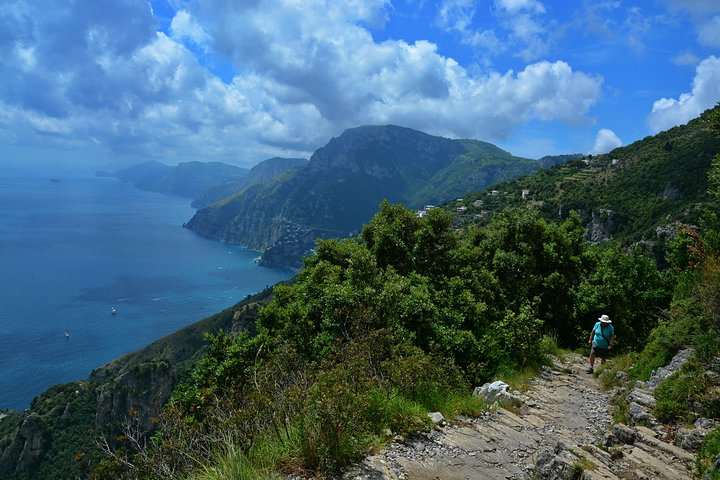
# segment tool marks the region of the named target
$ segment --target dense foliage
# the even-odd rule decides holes
[[[560,225],[543,219],[538,212],[525,209],[507,209],[482,228],[452,229],[452,217],[439,208],[422,218],[404,207],[385,202],[357,239],[321,241],[292,285],[276,286],[272,300],[261,312],[256,335],[209,335],[207,351],[195,370],[194,382],[178,389],[149,452],[130,461],[122,451],[116,452],[116,462],[103,464],[103,474],[128,475],[127,464],[132,464],[132,476],[169,476],[206,467],[218,453],[217,444],[225,445],[222,457],[241,455],[245,462],[267,464],[267,444],[274,445],[272,469],[333,472],[365,453],[369,447],[391,434],[414,431],[427,423],[424,412],[439,409],[451,414],[480,407],[466,402],[471,388],[505,372],[544,362],[542,343],[549,337],[568,347],[580,345],[601,312],[613,315],[624,347],[640,346],[670,299],[668,284],[642,249],[628,253],[585,243],[579,215],[571,215]]]

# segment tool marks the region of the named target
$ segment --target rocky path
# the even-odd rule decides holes
[[[358,467],[346,475],[345,479],[416,479],[420,480],[451,479],[630,479],[687,479],[692,477],[693,455],[662,440],[661,433],[642,427],[611,426],[610,409],[607,393],[601,391],[598,379],[585,373],[586,359],[577,355],[565,355],[532,382],[532,388],[522,396],[523,405],[517,408],[505,409],[499,408],[478,419],[461,418],[446,426],[404,441],[394,443],[381,452],[368,458]]]

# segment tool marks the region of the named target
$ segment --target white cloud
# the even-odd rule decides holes
[[[233,160],[250,164],[272,155],[307,155],[345,128],[372,123],[395,123],[446,136],[481,138],[491,141],[506,138],[523,122],[538,120],[585,126],[592,121],[587,115],[600,96],[602,78],[573,70],[566,62],[535,62],[516,72],[471,71],[439,52],[436,44],[427,41],[375,40],[366,26],[383,24],[387,17],[387,0],[307,1],[189,2],[173,17],[169,36],[156,30],[155,20],[145,0],[112,1],[112,9],[99,5],[71,4],[65,9],[54,9],[38,0],[34,3],[16,2],[9,16],[0,18],[0,50],[0,141],[17,146],[27,145],[91,147],[137,158]],[[230,60],[237,75],[227,83],[212,74],[182,42],[187,40]],[[538,12],[538,2],[516,2],[507,7]],[[460,15],[453,22],[464,25]]]
[[[720,14],[720,3],[716,0],[664,0],[668,7],[673,11],[687,14],[692,20],[695,26],[700,44],[710,47],[720,47]]]
[[[623,145],[623,144],[619,137],[610,129],[600,129],[597,133],[594,146],[592,150],[592,154],[603,154]]]
[[[695,76],[693,80],[691,93],[682,93],[678,99],[662,98],[654,102],[652,110],[648,118],[648,125],[654,133],[682,124],[696,117],[705,110],[711,107],[720,100],[720,58],[710,56],[702,61],[696,68]]]
[[[535,0],[496,0],[491,13],[498,22],[495,29],[476,28],[477,2],[470,0],[444,0],[438,10],[436,24],[447,31],[459,34],[462,43],[485,49],[491,55],[498,55],[509,50],[514,51],[515,55],[527,61],[535,60],[542,57],[549,50],[548,31],[544,23],[545,19],[540,16],[546,12],[543,4]]]
[[[700,60],[695,54],[688,50],[684,50],[672,58],[671,61],[675,64],[681,66],[686,66],[695,67]]]
[[[530,65],[519,73],[486,72],[481,75],[472,75],[455,61],[439,54],[435,45],[424,40],[410,44],[403,41],[374,42],[369,33],[357,23],[357,19],[341,9],[334,22],[328,22],[324,11],[305,5],[301,12],[291,3],[269,2],[256,9],[218,4],[206,12],[207,24],[226,55],[233,60],[238,71],[251,69],[268,80],[267,92],[283,104],[311,105],[331,124],[343,127],[364,123],[392,122],[456,136],[505,137],[521,122],[534,118],[577,124],[587,120],[584,116],[599,97],[601,79],[575,71],[565,62],[541,62]],[[444,21],[463,27],[469,4],[455,1],[453,11],[448,3]],[[265,24],[268,17],[277,19],[273,25]]]
[[[542,57],[548,52],[549,48],[547,21],[543,16],[545,9],[541,2],[534,0],[495,0],[495,13],[500,22],[509,32],[509,39],[519,47],[518,56],[526,61],[530,61]]]
[[[202,27],[191,15],[187,10],[181,10],[176,13],[171,22],[170,30],[176,40],[188,39],[198,45],[206,45],[209,39],[207,34]]]
[[[718,4],[717,0],[663,0],[672,10],[686,11],[695,14],[706,14],[720,11],[720,4]]]
[[[705,46],[714,47],[720,47],[720,15],[712,17],[709,21],[705,22],[700,26],[698,36],[698,41]]]
[[[538,13],[545,13],[545,8],[543,4],[536,0],[495,0],[496,9],[497,8],[503,9],[510,13],[527,12]]]

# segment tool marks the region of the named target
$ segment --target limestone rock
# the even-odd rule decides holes
[[[446,422],[444,416],[439,412],[430,412],[432,413],[428,413],[428,416],[435,425],[445,426]]]
[[[487,383],[480,387],[476,387],[472,395],[480,396],[484,400],[487,405],[492,405],[496,403],[501,403],[522,404],[522,399],[510,391],[509,385],[501,381],[494,381],[496,382]]]
[[[140,364],[123,373],[111,382],[103,385],[99,391],[95,422],[96,430],[101,431],[107,431],[109,424],[120,424],[125,417],[132,416],[137,416],[142,432],[151,432],[154,428],[153,418],[159,416],[161,409],[171,394],[176,383],[175,372],[169,363],[161,361]]]
[[[628,445],[633,445],[637,438],[637,433],[632,429],[622,424],[616,424],[612,430],[612,436],[616,443]]]
[[[690,451],[698,451],[705,437],[709,432],[703,429],[688,429],[680,428],[676,434],[675,441],[676,444],[685,450]]]
[[[704,439],[710,431],[716,427],[718,423],[716,420],[704,418],[699,418],[694,424],[694,428],[689,429],[683,428],[678,429],[675,438],[675,444],[688,451],[698,451]]]
[[[233,320],[231,329],[232,333],[237,333],[246,331],[251,335],[256,335],[256,324],[259,314],[259,305],[256,303],[249,303],[241,307],[241,309],[235,311],[232,320]]]
[[[4,477],[6,476],[22,474],[32,471],[42,459],[49,447],[50,437],[47,427],[42,417],[33,412],[26,417],[20,426],[11,442],[0,451],[0,476]]]
[[[19,471],[24,471],[29,469],[40,460],[45,452],[45,448],[48,442],[48,435],[45,426],[39,415],[32,413],[26,419],[23,423],[20,429],[20,435],[25,441],[17,466]]]
[[[654,408],[656,404],[656,401],[652,393],[641,389],[637,387],[635,387],[628,396],[627,399],[630,403],[634,402],[640,405],[650,409]]]
[[[628,418],[631,423],[635,425],[648,425],[652,426],[658,423],[657,421],[648,408],[635,402],[630,402],[630,409],[628,413]]]
[[[570,480],[576,478],[576,474],[574,466],[578,459],[567,450],[561,450],[558,454],[557,452],[547,449],[540,452],[537,459],[534,469],[536,475],[539,479],[546,480]]]
[[[585,236],[588,241],[594,243],[601,243],[608,240],[615,227],[614,216],[614,212],[611,210],[601,208],[596,214],[595,210],[591,212],[591,219]]]
[[[680,350],[675,356],[674,356],[669,365],[659,368],[652,372],[651,376],[647,383],[648,387],[654,390],[660,382],[672,374],[680,370],[685,363],[695,354],[693,349]]]

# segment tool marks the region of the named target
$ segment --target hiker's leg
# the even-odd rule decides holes
[[[594,368],[595,358],[595,353],[592,349],[589,358],[590,368]]]

